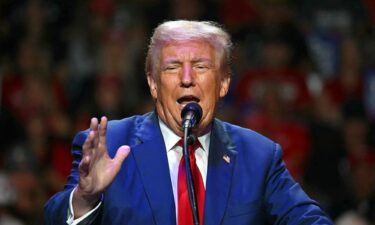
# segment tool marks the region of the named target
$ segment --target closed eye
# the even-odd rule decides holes
[[[196,63],[194,66],[194,70],[198,72],[198,73],[202,73],[205,72],[211,68],[209,64],[208,63],[204,63],[200,62],[201,63]]]
[[[163,71],[170,73],[174,73],[177,72],[180,67],[180,65],[178,64],[169,64],[167,65],[166,65],[163,67]]]

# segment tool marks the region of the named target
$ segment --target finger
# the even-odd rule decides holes
[[[92,148],[96,148],[98,146],[98,142],[97,133],[99,124],[98,123],[98,119],[96,117],[92,117],[94,118],[91,118],[90,127],[90,131],[94,131],[93,132],[94,135],[93,140],[91,144],[93,145]]]
[[[87,155],[91,155],[92,150],[93,146],[93,142],[94,136],[95,136],[94,131],[90,131],[89,134],[86,139],[82,147],[82,150],[83,156],[81,157],[85,157]]]
[[[126,145],[122,145],[124,146],[119,147],[119,149],[118,149],[116,154],[113,160],[118,164],[118,169],[119,169],[126,157],[129,155],[130,151],[130,147]]]
[[[92,145],[93,145],[92,153],[95,153],[95,150],[98,146],[99,140],[98,131],[99,123],[97,118],[95,117],[93,117],[92,119],[91,117],[90,130],[93,131],[94,136],[93,137]]]
[[[101,119],[99,127],[99,139],[100,145],[105,147],[106,145],[106,137],[107,129],[108,119],[104,116],[102,117],[101,118]]]
[[[98,129],[98,119],[96,117],[92,117],[94,118],[91,118],[90,126],[90,130],[95,131],[99,130]]]

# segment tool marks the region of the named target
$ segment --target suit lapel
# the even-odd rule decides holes
[[[236,156],[232,142],[224,128],[223,123],[218,120],[214,120],[213,129],[211,134],[207,176],[206,189],[204,224],[207,225],[216,225],[220,224],[225,212],[229,196],[232,177]]]
[[[155,223],[161,225],[176,225],[175,208],[172,187],[169,172],[168,161],[165,146],[158,123],[157,115],[153,113],[146,118],[136,131],[135,135],[138,140],[136,145],[132,147],[132,152],[134,156],[139,172],[141,176],[146,194],[154,215]]]
[[[137,168],[141,176],[146,194],[154,215],[155,223],[159,225],[176,225],[175,207],[166,151],[165,146],[158,123],[157,115],[154,113],[148,115],[136,130],[135,134],[136,140],[132,150],[137,166]],[[226,208],[229,196],[231,182],[236,156],[235,148],[223,125],[219,120],[215,120],[211,134],[207,176],[204,223],[206,225],[216,225],[220,224],[225,213]],[[224,155],[228,157],[230,161],[223,159]]]

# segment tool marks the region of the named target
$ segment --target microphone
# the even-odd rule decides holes
[[[198,209],[197,205],[197,201],[195,192],[196,192],[193,181],[193,178],[191,172],[190,159],[188,149],[188,145],[192,145],[197,139],[195,135],[191,133],[191,128],[199,124],[202,116],[202,109],[199,104],[193,102],[187,104],[182,110],[181,112],[182,124],[181,124],[184,130],[183,156],[185,161],[186,181],[190,205],[194,223],[194,225],[199,225]]]
[[[198,103],[192,102],[193,103],[189,103],[182,109],[181,114],[182,122],[182,126],[184,129],[187,128],[191,128],[199,124],[200,121],[202,116],[202,109]]]

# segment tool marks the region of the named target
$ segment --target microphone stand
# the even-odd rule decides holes
[[[185,163],[186,176],[187,186],[190,204],[192,212],[193,217],[194,225],[199,225],[199,219],[198,214],[197,201],[195,192],[194,183],[192,177],[188,147],[188,145],[190,145],[194,143],[195,139],[192,138],[195,138],[190,136],[190,126],[186,126],[185,128],[184,126],[184,132],[183,155]]]

